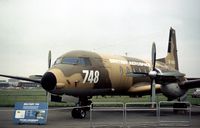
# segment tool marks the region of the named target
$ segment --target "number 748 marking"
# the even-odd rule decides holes
[[[100,74],[98,70],[93,71],[95,70],[82,70],[82,74],[83,72],[85,74],[84,78],[83,83],[89,82],[92,83],[96,83],[94,84],[98,83],[99,79],[99,76]]]

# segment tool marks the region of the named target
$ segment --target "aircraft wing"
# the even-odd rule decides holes
[[[199,79],[200,81],[200,78],[185,78],[188,80],[198,80]]]
[[[188,78],[187,81],[185,81],[181,87],[182,88],[189,89],[193,88],[197,88],[200,87],[200,78]]]
[[[33,82],[37,83],[41,83],[41,79],[37,79],[25,77],[21,77],[17,76],[6,75],[0,74],[1,77],[11,78],[21,80]]]

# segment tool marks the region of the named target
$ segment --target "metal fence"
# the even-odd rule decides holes
[[[91,104],[90,109],[89,125],[92,127],[101,126],[113,126],[124,127],[139,126],[143,125],[148,126],[189,126],[191,125],[191,105],[189,102],[161,101],[157,104],[156,102],[131,102],[127,103],[117,102],[95,102]],[[35,89],[37,90],[0,90],[0,106],[4,105],[6,106],[10,106],[14,105],[15,102],[38,102],[47,101],[46,91],[39,89]],[[112,122],[110,121],[109,117],[111,117],[106,115],[112,115]],[[73,107],[67,107],[64,109],[70,109],[70,111]],[[63,108],[57,108],[54,110],[58,111],[60,109],[62,110]],[[0,110],[1,111],[3,112],[8,110]],[[52,109],[48,111],[55,111]],[[103,112],[103,114],[100,113]]]
[[[124,127],[124,103],[120,102],[96,102],[91,104],[90,113],[90,127],[109,126],[122,127]],[[100,112],[103,112],[104,116],[98,116],[101,115]],[[110,117],[112,117],[112,121],[110,121]],[[108,115],[109,113],[109,116]],[[113,116],[110,116],[111,115]]]
[[[149,127],[164,126],[170,126],[174,127],[179,126],[190,126],[191,122],[191,104],[188,102],[160,101],[159,104],[155,102],[137,102],[124,103],[126,104],[119,102],[98,102],[94,103],[91,105],[90,114],[90,127],[107,126],[115,126],[122,127],[143,126]],[[118,118],[113,122],[113,118],[111,123],[109,119],[105,118],[107,114],[112,114],[114,119],[116,111],[117,112],[121,112],[121,114],[118,114]],[[95,115],[95,112],[104,112],[105,117],[97,113]],[[176,104],[180,105],[181,104],[184,106],[176,106]],[[119,120],[119,116],[121,117]]]
[[[125,106],[125,110],[124,108],[125,114],[125,124],[127,127],[136,126],[157,126],[158,124],[157,115],[158,117],[158,110],[157,108],[158,106],[156,102],[138,102],[136,103],[126,103]]]
[[[185,102],[169,101],[161,101],[159,102],[158,117],[159,125],[162,126],[190,126],[191,124],[191,104],[189,102]],[[176,116],[176,118],[173,117]]]

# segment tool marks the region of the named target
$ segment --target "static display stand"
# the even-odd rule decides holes
[[[46,102],[33,103],[25,102],[27,103],[23,102],[16,102],[15,105],[14,115],[13,120],[15,124],[46,124],[47,120],[48,110],[48,103]]]

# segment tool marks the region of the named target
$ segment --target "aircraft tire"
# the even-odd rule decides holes
[[[79,108],[79,118],[81,119],[86,117],[86,111],[85,110],[81,108],[80,110]]]
[[[86,111],[84,109],[80,108],[75,108],[71,111],[73,112],[71,113],[73,118],[79,118],[80,119],[85,118],[86,114]]]
[[[173,112],[177,114],[178,113],[182,111],[182,112],[186,113],[188,111],[183,109],[187,109],[187,104],[183,103],[174,103],[173,108]],[[180,110],[180,108],[182,109],[184,110]]]

